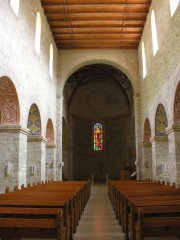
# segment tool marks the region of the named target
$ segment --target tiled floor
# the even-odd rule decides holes
[[[113,209],[108,197],[107,190],[107,185],[98,185],[94,184],[96,185],[92,185],[91,192],[91,196],[82,215],[76,234],[74,236],[74,240],[124,240],[124,235],[122,232],[121,226],[119,226],[117,221],[115,217]],[[174,240],[178,238],[171,238],[167,237],[169,238],[146,238],[146,240]]]
[[[104,185],[93,185],[91,189],[91,196],[84,211],[78,226],[77,231],[77,232],[74,236],[74,240],[124,240],[124,234],[123,234],[120,226],[119,226],[114,214],[114,212],[110,203],[107,192],[107,187],[104,183]]]
[[[107,187],[108,186],[104,184],[98,185],[94,184],[96,185],[92,185],[91,190],[91,195],[89,200],[81,217],[81,219],[77,228],[77,231],[75,235],[74,233],[74,240],[124,240],[124,235],[122,232],[121,226],[119,226],[114,214],[114,212],[112,206],[108,197]],[[179,238],[172,238],[166,237],[168,238],[146,238],[146,240],[174,240]],[[56,240],[54,239],[42,239],[45,240]],[[25,238],[27,239],[20,239],[23,240],[33,240],[29,239]],[[39,239],[33,239],[35,240],[41,240]]]

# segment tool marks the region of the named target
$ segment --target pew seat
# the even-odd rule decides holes
[[[166,209],[160,211],[159,209],[154,210],[154,212],[159,211],[162,215],[163,211],[164,213],[163,217],[156,216],[156,214],[153,216],[147,216],[144,212],[143,208],[139,208],[138,211],[137,222],[135,227],[136,233],[136,240],[144,240],[146,236],[147,237],[180,237],[180,216],[176,216],[170,215],[170,211],[168,211],[168,215]],[[172,210],[173,214],[175,210],[176,209]]]
[[[54,238],[58,240],[65,240],[65,229],[63,217],[63,210],[56,208],[40,208],[8,207],[0,207],[0,238],[30,238],[34,239],[39,238]]]

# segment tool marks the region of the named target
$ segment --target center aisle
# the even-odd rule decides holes
[[[81,217],[81,219],[77,228],[77,232],[74,236],[74,240],[124,240],[124,234],[122,233],[121,226],[119,225],[114,213],[112,206],[109,199],[108,194],[107,185],[103,184],[105,185],[92,185],[91,188],[91,195],[89,200]]]

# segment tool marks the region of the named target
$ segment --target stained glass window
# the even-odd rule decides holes
[[[94,150],[101,150],[99,151],[103,150],[104,147],[103,134],[104,136],[103,129],[104,131],[103,126],[101,123],[98,122],[94,124],[93,129],[93,142]]]

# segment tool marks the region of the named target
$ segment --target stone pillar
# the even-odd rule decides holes
[[[55,162],[56,152],[56,145],[54,144],[46,144],[46,166],[45,164],[46,168],[46,180],[51,180],[53,179],[54,181],[55,175],[55,166],[56,160]]]
[[[152,155],[153,173],[153,179],[155,179],[169,181],[169,167],[170,169],[169,162],[169,155],[168,140],[168,136],[166,135],[162,135],[164,136],[153,136],[155,137],[151,138],[152,148]]]
[[[67,179],[68,175],[68,164],[69,166],[68,161],[68,146],[67,137],[66,135],[65,140],[63,137],[63,154],[62,152],[63,156],[64,168],[63,167],[64,178]],[[65,134],[67,135],[67,133]]]
[[[55,176],[55,180],[59,180],[62,181],[62,148],[62,127],[63,105],[63,97],[57,97],[57,108],[56,125],[56,141],[57,145],[56,150],[56,162],[55,167],[56,171]]]
[[[73,180],[73,122],[72,115],[69,119],[68,132],[68,180]]]
[[[41,136],[35,136],[29,135],[28,137],[28,141],[27,160],[27,182],[33,184],[31,183],[36,183],[40,181],[45,181],[45,171],[46,153],[46,139]]]
[[[15,185],[16,185],[19,189],[22,184],[26,185],[26,179],[27,157],[27,135],[29,134],[29,130],[19,125],[0,125],[0,160],[1,164],[0,173],[0,192],[4,192],[7,185],[8,186],[9,186],[11,190],[13,190]]]
[[[142,156],[142,151],[141,142],[142,136],[141,131],[141,107],[140,94],[136,94],[134,98],[135,110],[135,132],[136,140],[135,138],[136,144],[136,161],[137,175],[137,179],[142,179],[143,174],[142,169],[143,169]]]
[[[151,179],[153,178],[152,167],[152,147],[150,142],[142,142],[142,151],[143,167],[143,179],[147,179],[145,178]]]
[[[170,127],[166,128],[166,131],[168,135],[169,145],[170,167],[170,181],[171,183],[180,184],[180,126],[178,125],[173,125]]]

